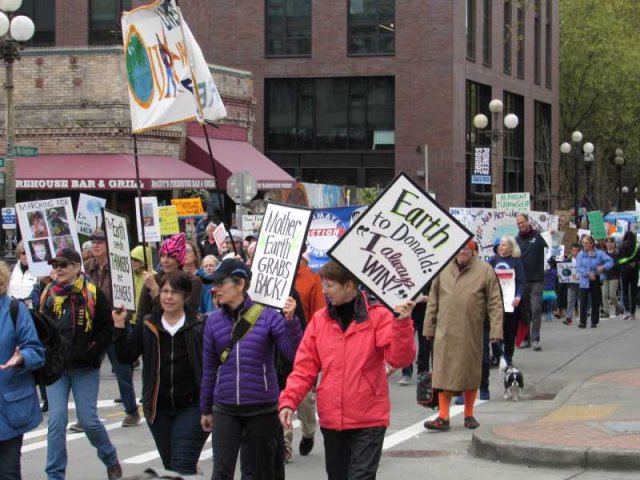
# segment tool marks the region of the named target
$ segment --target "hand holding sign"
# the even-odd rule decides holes
[[[394,308],[394,312],[396,319],[401,320],[406,319],[411,317],[412,311],[416,304],[416,303],[412,301],[408,301],[397,305]]]
[[[297,304],[294,298],[292,297],[288,297],[285,301],[285,303],[283,308],[283,312],[285,319],[285,320],[289,321],[293,319],[294,317],[295,311]]]

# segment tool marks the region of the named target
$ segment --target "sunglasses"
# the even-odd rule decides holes
[[[75,263],[69,262],[55,262],[51,264],[51,265],[53,269],[59,269],[57,268],[65,269],[74,264]]]

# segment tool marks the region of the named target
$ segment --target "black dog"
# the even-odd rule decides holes
[[[505,372],[504,377],[504,382],[505,392],[504,396],[505,400],[519,401],[521,389],[524,387],[524,382],[522,373],[519,370],[512,366],[509,366]]]

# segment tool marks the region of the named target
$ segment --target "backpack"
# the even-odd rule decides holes
[[[63,343],[61,335],[54,320],[45,314],[36,310],[29,309],[29,313],[34,324],[39,339],[45,348],[45,364],[32,372],[36,384],[49,386],[61,378],[63,371]],[[12,299],[10,306],[10,313],[14,328],[16,328],[19,305],[19,300]]]

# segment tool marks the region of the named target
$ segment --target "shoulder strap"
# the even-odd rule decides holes
[[[13,324],[15,330],[17,327],[17,321],[18,313],[19,309],[18,300],[14,298],[12,298],[10,304],[10,314]]]
[[[237,342],[246,336],[253,327],[258,318],[265,308],[263,305],[255,303],[243,313],[234,326],[231,335],[231,340],[220,356],[221,363],[225,363],[231,351]]]

